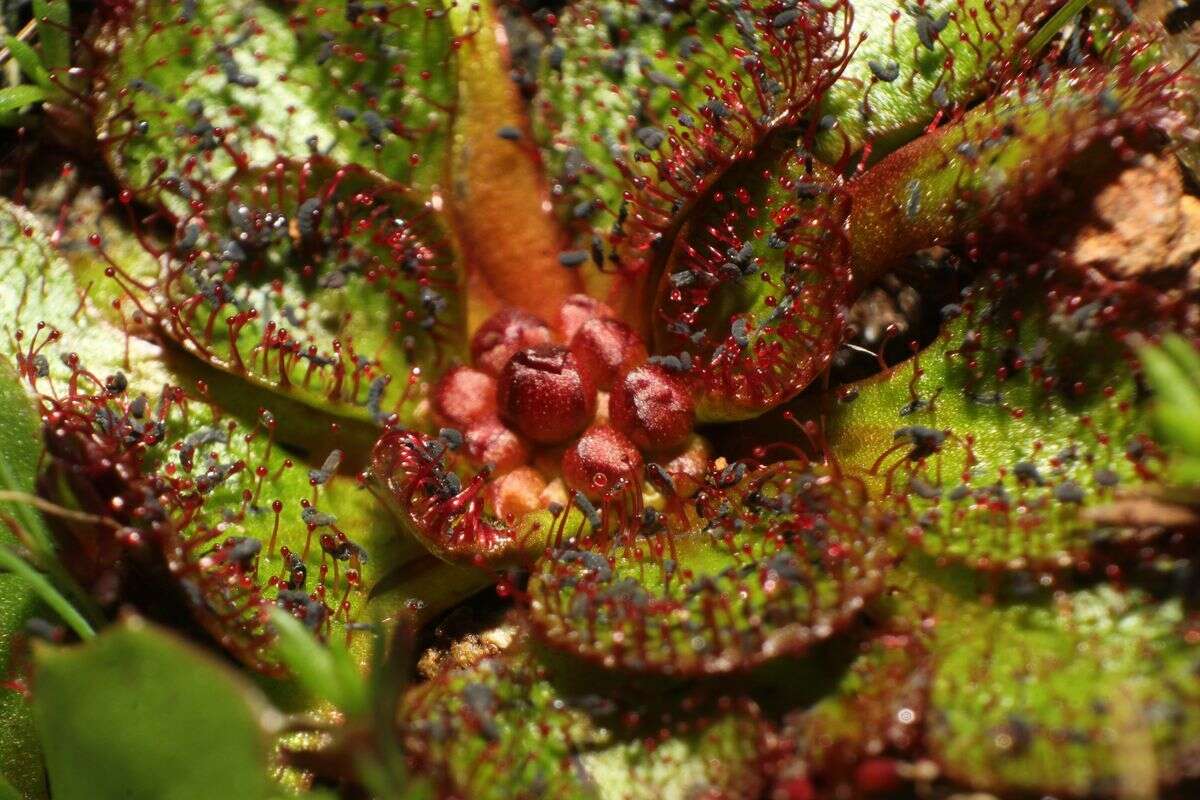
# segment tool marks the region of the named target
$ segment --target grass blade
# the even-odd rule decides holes
[[[68,602],[48,580],[10,547],[0,543],[0,566],[27,582],[35,592],[80,638],[85,640],[93,638],[95,634],[94,630],[84,617]]]
[[[47,95],[45,90],[38,86],[24,84],[0,89],[0,113],[14,111],[45,99]]]
[[[34,15],[38,25],[38,36],[42,53],[42,63],[50,70],[65,69],[70,66],[70,13],[67,0],[33,0]]]
[[[1029,42],[1028,49],[1031,55],[1037,55],[1064,26],[1090,4],[1091,0],[1070,0],[1067,4],[1060,8],[1042,27]]]
[[[12,36],[7,36],[5,40],[5,45],[26,76],[36,84],[48,92],[53,92],[55,88],[49,73],[43,65],[36,51],[28,44]]]

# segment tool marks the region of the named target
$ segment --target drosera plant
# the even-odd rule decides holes
[[[1079,257],[1094,194],[1152,163],[1169,170],[1197,137],[1192,66],[1151,11],[1123,3],[720,0],[711,3],[587,0],[540,8],[418,0],[373,3],[141,0],[75,5],[46,0],[7,49],[31,82],[0,95],[13,108],[0,213],[0,339],[12,368],[0,397],[16,435],[2,446],[1,636],[13,724],[0,739],[0,775],[25,797],[274,797],[844,798],[992,796],[1191,797],[1199,780],[1195,447],[1197,307],[1191,194],[1159,222],[1183,219],[1168,263],[1116,268],[1121,252]],[[836,364],[862,349],[860,297],[881,278],[937,262],[957,286],[914,288],[952,301],[909,326],[907,357],[848,382]],[[198,740],[221,743],[221,782],[206,782]],[[539,52],[513,83],[508,43]],[[118,736],[101,736],[109,704],[126,716]]]

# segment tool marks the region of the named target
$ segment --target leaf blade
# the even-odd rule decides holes
[[[28,44],[12,36],[7,36],[4,43],[23,72],[38,86],[49,92],[53,92],[55,88],[48,72],[44,66],[35,50]]]
[[[35,654],[38,689],[34,707],[55,798],[105,800],[134,797],[154,797],[166,800],[200,800],[211,797],[266,798],[271,790],[267,766],[273,714],[239,675],[191,645],[135,619],[112,628],[85,646],[69,648],[40,648]]]
[[[0,89],[0,113],[14,111],[45,99],[47,95],[45,90],[38,86],[24,84]]]
[[[33,0],[34,15],[38,24],[38,34],[43,56],[43,62],[49,69],[67,69],[70,65],[70,12],[67,0]]]

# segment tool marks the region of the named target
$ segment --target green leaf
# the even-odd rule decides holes
[[[41,431],[34,404],[18,382],[18,378],[7,361],[0,361],[0,417],[6,421],[0,428],[0,489],[28,493],[34,490],[38,462],[42,454]],[[27,504],[12,502],[0,502],[0,511],[13,516],[20,524],[23,531],[43,553],[50,553],[51,539],[44,519]],[[0,541],[13,542],[11,535],[6,529],[0,536]]]
[[[1170,477],[1176,482],[1184,485],[1195,483],[1198,476],[1197,465],[1200,461],[1200,427],[1195,423],[1200,416],[1200,356],[1190,343],[1181,336],[1173,335],[1165,338],[1160,347],[1141,347],[1139,354],[1146,377],[1156,396],[1154,415],[1157,428],[1165,444],[1171,446],[1173,458],[1169,466]]]
[[[891,752],[906,753],[916,745],[922,731],[920,712],[924,710],[928,679],[923,651],[911,640],[903,638],[902,643],[882,637],[862,646],[862,650],[846,672],[841,675],[833,691],[814,705],[791,712],[785,719],[782,735],[793,743],[797,760],[804,764],[808,774],[831,774],[838,777],[849,774],[857,761],[874,753],[883,743]]]
[[[100,443],[120,466],[119,474],[96,477],[96,464],[70,448],[56,452],[50,466],[69,481],[67,495],[78,500],[87,510],[138,531],[158,550],[201,624],[235,656],[258,670],[278,674],[281,670],[271,646],[274,636],[268,613],[279,600],[325,637],[348,635],[347,624],[363,613],[371,589],[387,570],[421,554],[414,542],[397,536],[388,511],[344,473],[343,451],[315,450],[303,454],[287,451],[273,441],[274,414],[268,407],[250,419],[232,414],[191,390],[186,372],[169,373],[165,389],[154,368],[138,366],[124,372],[126,391],[91,394],[89,389],[47,404],[77,432],[81,423],[90,441]],[[146,417],[161,421],[160,438],[132,446],[123,431],[134,430]],[[90,481],[99,481],[123,501],[116,510],[108,501],[96,502]],[[153,513],[143,506],[151,486],[155,487]],[[354,634],[351,643],[370,637]]]
[[[54,248],[42,228],[41,220],[23,207],[6,200],[0,202],[0,327],[6,336],[19,339],[15,352],[23,379],[28,382],[36,359],[30,351],[40,346],[51,381],[70,380],[71,371],[59,357],[68,352],[77,353],[80,363],[97,372],[108,374],[122,367],[125,361],[124,343],[129,342],[131,361],[155,370],[151,380],[160,387],[168,373],[161,365],[161,351],[156,347],[129,337],[114,325],[109,325],[94,303],[81,302],[83,284],[75,281],[72,269]],[[45,340],[51,331],[59,331],[61,350],[46,347]]]
[[[1191,485],[1200,484],[1200,458],[1193,458],[1189,457],[1180,459],[1172,465],[1172,474],[1177,481],[1184,485]]]
[[[203,800],[220,797],[254,800],[267,797],[272,789],[268,773],[269,735],[278,727],[279,719],[250,685],[229,668],[192,646],[137,619],[130,619],[89,643],[75,647],[41,647],[37,652],[35,713],[46,757],[55,800]]]
[[[449,120],[456,93],[453,40],[441,0],[393,1],[369,5],[351,22],[345,10],[311,0],[282,7],[245,0],[200,0],[188,7],[166,0],[143,0],[135,12],[107,23],[98,36],[107,57],[100,66],[102,88],[96,122],[111,166],[123,184],[155,194],[156,159],[165,159],[166,177],[182,175],[189,159],[200,159],[186,169],[189,181],[206,188],[228,179],[242,156],[247,167],[264,167],[278,157],[303,159],[314,148],[343,164],[354,163],[377,170],[402,183],[427,189],[444,183]],[[214,146],[212,128],[223,129],[222,146]],[[180,128],[195,134],[180,136]]]
[[[1148,380],[1157,397],[1156,415],[1159,426],[1167,440],[1189,455],[1200,456],[1200,429],[1195,424],[1196,417],[1200,416],[1200,357],[1186,340],[1177,336],[1171,336],[1163,340],[1162,348],[1147,347],[1140,350],[1139,355]]]
[[[50,69],[67,69],[70,65],[71,46],[70,37],[70,10],[68,0],[33,0],[34,15],[38,22],[38,36],[42,51],[42,62]]]
[[[816,153],[831,164],[869,143],[876,158],[920,134],[922,129],[943,108],[955,103],[966,103],[981,95],[1028,35],[1029,23],[1054,7],[1062,0],[935,0],[918,3],[899,3],[894,0],[855,0],[851,41],[856,43],[855,53],[842,76],[822,100],[819,113],[837,120],[835,126],[817,136]],[[885,82],[876,78],[870,62],[885,67],[895,63],[899,73],[895,79]]]
[[[1195,753],[1200,745],[1200,648],[1186,640],[1182,628],[1185,612],[1179,599],[1155,604],[1139,591],[1119,591],[1108,586],[1061,595],[1048,605],[1026,604],[995,608],[965,604],[954,614],[939,614],[933,650],[934,661],[928,743],[933,756],[950,777],[983,791],[1036,795],[1147,797],[1180,780],[1198,775]]]
[[[864,287],[919,249],[953,243],[969,234],[1015,224],[1018,215],[1043,195],[1060,187],[1054,176],[1070,165],[1082,164],[1085,151],[1092,164],[1102,164],[1108,152],[1090,146],[1104,147],[1114,131],[1152,125],[1171,100],[1160,70],[1141,74],[1126,61],[1101,69],[1091,65],[1012,80],[960,118],[904,146],[849,183],[854,202],[849,232],[856,280]]]
[[[716,471],[705,478],[720,494],[684,512],[676,495],[651,527],[623,520],[621,530],[596,529],[578,515],[563,514],[548,528],[552,546],[533,568],[528,590],[534,627],[548,643],[596,663],[631,671],[672,675],[716,675],[745,669],[785,655],[798,655],[845,629],[880,591],[888,556],[882,540],[890,521],[875,513],[855,484],[812,464],[798,460],[773,464],[745,473]]]
[[[1020,286],[1006,288],[1002,272],[988,271],[945,314],[953,316],[939,337],[917,356],[828,400],[825,436],[841,467],[861,474],[898,516],[908,549],[922,550],[934,557],[982,568],[1060,568],[1086,556],[1096,547],[1128,534],[1123,530],[1098,531],[1083,511],[1111,501],[1116,486],[1131,487],[1147,482],[1144,454],[1152,451],[1147,404],[1141,401],[1127,356],[1094,306],[1072,316],[1045,306],[1044,298],[1057,285],[1052,278],[1023,275]]]
[[[182,218],[177,229],[176,257],[163,260],[163,272],[144,290],[134,290],[157,319],[164,334],[206,363],[237,378],[245,390],[260,389],[263,405],[274,395],[296,399],[343,421],[373,430],[393,411],[406,425],[424,424],[425,373],[435,374],[460,352],[464,339],[462,284],[457,271],[453,242],[439,213],[413,193],[366,170],[315,158],[304,161],[279,161],[269,170],[241,173],[214,191],[203,211]],[[295,234],[279,235],[281,220],[289,220]]]
[[[1177,337],[1169,337],[1161,348],[1148,347],[1141,350],[1140,355],[1147,378],[1163,406],[1175,409],[1182,413],[1193,414],[1200,412],[1200,386],[1195,382],[1200,379],[1200,374],[1194,364],[1195,354],[1183,340]],[[1166,346],[1171,342],[1171,350]]]
[[[1162,347],[1174,360],[1196,393],[1200,398],[1200,351],[1184,337],[1179,335],[1170,335],[1163,339]]]
[[[547,49],[539,79],[542,94],[533,102],[536,135],[541,142],[564,220],[580,234],[591,233],[613,245],[608,257],[630,279],[607,286],[586,266],[584,280],[617,304],[628,307],[639,325],[653,318],[656,298],[646,296],[642,282],[657,282],[666,245],[693,209],[702,208],[726,170],[753,157],[774,132],[782,133],[807,114],[838,76],[848,53],[849,20],[841,3],[804,5],[788,24],[771,24],[778,13],[769,3],[681,2],[664,15],[656,3],[594,0],[569,6],[556,31],[554,46]],[[759,165],[765,173],[775,164]]]
[[[0,800],[22,800],[21,795],[13,785],[6,779],[0,775]]]
[[[47,96],[46,91],[38,86],[25,84],[0,89],[0,112],[14,111],[44,100]]]
[[[606,231],[621,204],[624,179],[613,156],[629,159],[635,148],[626,131],[629,117],[666,118],[673,104],[702,105],[706,99],[701,90],[705,68],[728,70],[735,59],[716,45],[712,37],[719,32],[735,37],[728,15],[719,7],[692,0],[675,6],[681,11],[665,24],[642,24],[649,10],[640,3],[605,0],[585,0],[569,4],[561,14],[552,45],[542,53],[537,83],[539,94],[531,105],[533,131],[542,149],[548,172],[563,191],[554,193],[564,222],[592,231],[586,220],[600,211],[604,219],[595,221],[595,233]],[[675,64],[683,58],[686,72],[679,76]],[[588,212],[572,213],[581,203],[588,204]]]
[[[278,635],[276,649],[284,665],[312,696],[330,703],[350,716],[360,716],[368,711],[366,682],[347,649],[336,638],[324,645],[294,616],[281,609],[275,609],[272,614],[272,623]]]
[[[757,768],[765,754],[764,727],[752,702],[726,697],[723,704],[702,691],[664,690],[661,685],[635,686],[625,679],[593,671],[575,661],[557,662],[534,647],[520,634],[502,653],[462,668],[449,669],[410,691],[400,709],[406,749],[418,768],[454,795],[484,800],[518,797],[674,799],[705,796],[739,798],[762,796],[763,782]],[[655,747],[646,747],[647,736],[654,737]]]
[[[835,189],[836,179],[785,139],[760,146],[753,161],[736,164],[714,185],[711,197],[695,210],[681,232],[659,280],[652,317],[656,352],[689,353],[694,361],[691,378],[696,386],[696,415],[699,423],[750,418],[795,396],[827,367],[839,342],[843,310],[852,294],[852,273],[845,230],[850,207]],[[797,197],[796,186],[813,186],[816,197]]]
[[[7,363],[0,362],[0,417],[4,422],[0,427],[0,488],[12,491],[28,492],[33,490],[38,461],[41,451],[38,423],[32,404],[21,388]],[[0,774],[29,796],[40,797],[45,795],[43,771],[29,705],[19,693],[0,688]],[[18,576],[0,571],[0,674],[8,674],[15,641],[29,617],[38,612],[36,596],[31,584]],[[43,519],[27,507],[10,503],[0,503],[0,512],[12,516],[33,540],[46,541],[48,536]],[[6,554],[15,540],[8,527],[0,526],[0,546]]]
[[[50,78],[49,73],[43,65],[38,55],[30,45],[12,36],[7,36],[4,41],[13,57],[27,76],[48,93],[52,93],[57,90]]]
[[[622,177],[615,159],[629,159],[637,147],[626,119],[637,118],[639,127],[653,120],[671,122],[671,106],[699,109],[708,99],[703,92],[706,68],[722,74],[736,68],[738,57],[713,44],[717,35],[740,45],[762,35],[747,23],[765,28],[771,21],[760,4],[682,2],[672,4],[673,14],[662,15],[656,2],[590,0],[570,4],[561,14],[552,46],[544,50],[538,78],[539,95],[532,106],[535,130],[551,173],[563,190],[560,212],[572,226],[582,227],[571,209],[590,202],[612,214],[621,203]],[[918,135],[943,107],[975,100],[1029,36],[1030,23],[1060,4],[1059,0],[937,0],[919,3],[899,3],[894,0],[855,0],[852,15],[833,4],[835,26],[850,22],[846,37],[854,51],[838,79],[821,98],[814,118],[826,117],[837,124],[816,136],[815,154],[832,164],[870,144],[876,158]],[[898,78],[887,82],[874,78],[870,62],[898,67]],[[763,54],[771,50],[759,41],[747,47]]]
[[[474,667],[447,672],[407,694],[401,711],[405,732],[405,748],[421,772],[441,778],[463,795],[482,799],[513,796],[514,790],[543,785],[548,796],[591,797],[595,794],[574,770],[564,767],[573,750],[604,743],[604,733],[591,725],[586,714],[556,700],[553,686],[538,677],[536,663],[524,652],[486,660]],[[534,719],[540,731],[533,735]]]

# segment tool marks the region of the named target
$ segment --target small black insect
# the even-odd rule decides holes
[[[575,492],[572,497],[573,502],[584,514],[593,529],[599,529],[602,523],[602,519],[600,514],[592,503],[581,493]]]
[[[343,455],[341,450],[334,449],[328,455],[320,469],[310,470],[309,475],[310,482],[315,485],[322,485],[329,481],[331,477],[335,474],[341,463]]]
[[[238,564],[245,569],[249,568],[262,549],[262,543],[258,538],[248,537],[230,536],[223,541],[222,548],[227,561]]]
[[[1057,501],[1064,503],[1074,504],[1078,505],[1083,503],[1085,499],[1085,493],[1082,487],[1078,483],[1068,480],[1058,485],[1054,490],[1054,496]]]
[[[799,17],[799,11],[795,9],[790,9],[775,15],[771,21],[772,27],[777,29],[784,28],[796,21]]]
[[[635,134],[636,137],[641,144],[648,149],[653,150],[657,149],[666,140],[666,135],[661,129],[650,127],[644,127],[638,129]]]
[[[916,27],[918,38],[921,44],[929,50],[933,50],[938,36],[947,25],[949,21],[949,13],[946,12],[936,19],[926,13],[919,14],[916,19]]]
[[[595,199],[582,201],[574,206],[572,210],[572,218],[581,220],[589,218],[594,215],[598,208],[598,202]]]
[[[873,59],[868,61],[868,67],[877,80],[889,83],[896,80],[899,76],[899,64],[893,60],[890,60],[885,64]]]
[[[946,439],[946,434],[939,430],[919,425],[900,427],[894,432],[893,437],[894,442],[906,442],[914,445],[907,457],[909,460],[916,461],[940,451]]]
[[[1022,461],[1014,465],[1014,475],[1021,481],[1034,484],[1038,486],[1045,486],[1045,481],[1037,467],[1034,463],[1027,461]]]
[[[463,434],[457,429],[446,427],[439,429],[439,436],[446,444],[449,450],[457,450],[462,446],[465,440]]]
[[[746,348],[750,346],[750,340],[747,333],[747,320],[741,316],[731,323],[731,336],[739,347]]]
[[[105,379],[105,388],[108,394],[115,396],[124,392],[128,386],[128,380],[123,372],[119,371]]]
[[[574,250],[560,253],[558,260],[561,266],[568,268],[577,268],[587,261],[589,257],[588,251],[584,250]]]
[[[315,506],[309,506],[302,509],[301,513],[301,517],[305,524],[314,528],[328,527],[335,524],[337,520],[337,516],[324,512],[320,512]]]
[[[911,476],[908,483],[909,489],[923,499],[932,500],[937,500],[941,498],[942,494],[942,490],[938,487],[933,486],[917,476]]]
[[[381,401],[385,390],[389,380],[386,376],[381,376],[374,379],[368,388],[367,396],[365,404],[368,411],[376,422],[381,423],[386,419],[387,415],[381,408]]]

